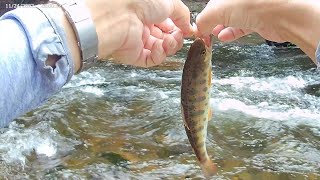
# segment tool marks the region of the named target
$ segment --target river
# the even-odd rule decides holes
[[[1,130],[0,137],[0,177],[10,179],[202,179],[203,176],[186,136],[180,111],[180,87],[183,64],[192,40],[186,40],[183,49],[160,66],[148,69],[119,65],[107,62],[73,77],[72,81],[64,87],[62,91],[49,100],[46,104],[11,123],[9,127]],[[319,88],[320,76],[314,64],[297,48],[282,49],[267,46],[256,34],[232,43],[220,43],[216,40],[213,47],[213,75],[211,103],[214,115],[209,123],[207,147],[209,154],[220,169],[214,179],[251,180],[261,179],[284,180],[311,180],[320,179],[320,92]]]
[[[192,41],[186,39],[184,47],[178,54],[170,58],[162,65],[148,69],[130,67],[105,62],[90,70],[73,77],[72,81],[60,92],[39,108],[15,120],[9,127],[0,130],[0,179],[96,179],[162,179],[200,179],[204,178],[185,134],[180,111],[180,87],[183,64],[186,57],[186,53]],[[212,179],[249,180],[315,180],[320,178],[320,74],[313,63],[297,48],[282,49],[265,46],[264,40],[255,35],[252,35],[232,43],[220,43],[215,41],[213,53],[213,79],[211,105],[214,113],[212,119],[209,123],[207,148],[211,157],[218,166],[218,174]],[[184,0],[192,12],[193,20],[206,4],[204,0]],[[4,4],[14,1],[2,1],[1,13],[6,11]],[[37,0],[29,0],[20,3],[37,3]]]

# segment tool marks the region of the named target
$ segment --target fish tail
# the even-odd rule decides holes
[[[208,158],[208,159],[200,164],[202,170],[204,174],[207,179],[212,176],[216,174],[217,172],[217,168],[215,164]]]

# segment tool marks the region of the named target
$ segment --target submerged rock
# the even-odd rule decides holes
[[[308,85],[308,86],[304,88],[305,93],[316,96],[316,97],[320,97],[320,84],[311,84],[313,85]]]
[[[269,46],[282,47],[287,47],[287,48],[291,47],[295,47],[297,45],[295,45],[290,42],[283,42],[281,43],[272,41],[266,40],[266,42]]]

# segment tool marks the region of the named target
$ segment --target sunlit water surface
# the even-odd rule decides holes
[[[203,175],[192,151],[184,131],[180,110],[180,87],[183,64],[191,41],[186,41],[184,49],[161,66],[148,69],[136,68],[103,62],[99,68],[94,68],[77,76],[58,94],[42,107],[13,122],[9,128],[3,129],[0,135],[0,177],[11,179],[202,179]],[[212,120],[209,122],[207,146],[209,154],[219,167],[219,173],[212,179],[311,179],[320,179],[320,85],[320,74],[310,60],[297,49],[277,49],[258,43],[248,43],[237,42],[230,44],[215,44],[213,54],[213,79],[211,103],[214,112]]]

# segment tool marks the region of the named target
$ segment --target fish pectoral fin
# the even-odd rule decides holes
[[[185,114],[184,109],[181,103],[181,110],[183,122],[184,122],[184,125],[189,131],[190,129],[187,124]]]
[[[209,122],[212,118],[212,112],[213,112],[211,107],[209,107],[208,114],[208,120]]]

